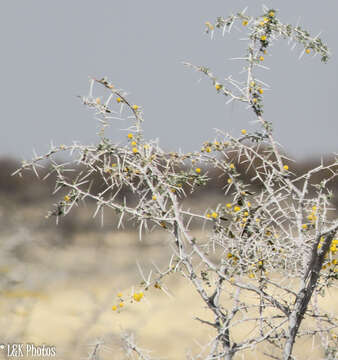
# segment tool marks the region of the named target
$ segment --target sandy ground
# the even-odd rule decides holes
[[[124,333],[133,333],[137,344],[143,349],[149,349],[153,358],[170,359],[185,359],[190,352],[196,354],[203,351],[203,347],[211,338],[214,331],[194,318],[211,319],[209,313],[188,281],[176,274],[168,278],[166,283],[170,296],[155,288],[148,290],[141,302],[130,302],[132,291],[138,291],[141,277],[137,266],[139,262],[146,274],[152,267],[151,260],[160,268],[166,267],[170,250],[168,234],[158,231],[148,234],[140,243],[137,232],[130,230],[115,232],[101,231],[97,223],[83,231],[78,231],[69,239],[52,224],[44,225],[44,209],[26,208],[9,214],[8,209],[0,208],[0,218],[3,226],[0,235],[1,246],[0,283],[1,287],[0,306],[0,344],[15,343],[27,343],[56,346],[56,359],[83,359],[93,347],[89,346],[103,340],[105,345],[100,346],[100,359],[124,359],[120,337]],[[296,352],[300,359],[315,360],[324,359],[316,341],[309,340],[298,343]],[[331,288],[319,303],[329,311],[338,314],[337,302],[338,290]],[[261,353],[247,351],[235,359],[266,359]],[[120,311],[112,311],[112,306],[118,303],[118,292],[123,292],[124,306]],[[237,337],[251,336],[251,329],[247,327],[237,328]],[[0,349],[0,358],[7,358],[5,351]],[[225,306],[230,299],[224,299]]]

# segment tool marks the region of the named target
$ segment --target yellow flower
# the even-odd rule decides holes
[[[153,201],[156,201],[157,200],[157,196],[155,195],[153,195],[152,198]]]
[[[228,184],[231,184],[232,183],[232,179],[230,178],[227,180]]]
[[[264,21],[262,21],[258,24],[261,26],[264,26],[265,22],[264,24]]]
[[[208,153],[212,152],[211,151],[211,148],[210,147],[206,147],[205,151]]]
[[[307,227],[307,224],[303,224],[302,227],[302,229],[305,229],[303,230],[307,229],[308,225]]]
[[[219,216],[218,215],[217,212],[212,212],[211,217],[215,219]]]
[[[248,216],[249,214],[246,210],[244,213],[244,216]]]
[[[227,258],[230,258],[228,259],[232,258],[233,254],[232,256],[232,253],[229,252],[227,255]]]
[[[274,17],[275,16],[275,12],[274,11],[270,11],[269,14],[270,17]]]
[[[244,136],[247,132],[247,130],[246,129],[242,129],[241,132]]]
[[[135,112],[136,111],[139,109],[139,106],[137,105],[133,105],[132,108]]]
[[[216,90],[219,91],[222,87],[222,85],[217,83],[215,85]]]
[[[118,96],[116,100],[118,103],[122,102],[122,99],[119,97]]]
[[[262,35],[261,38],[262,41],[264,41],[268,38],[267,37],[266,35]]]
[[[214,28],[214,26],[208,21],[206,22],[205,23],[205,24],[208,28],[208,30],[213,30]]]
[[[124,305],[124,303],[122,302],[121,303],[120,301],[119,306],[121,309]]]
[[[264,57],[262,56],[260,56],[259,59],[260,61],[264,61]]]
[[[132,141],[131,144],[132,146],[136,146],[137,142],[136,144],[136,141]]]
[[[249,278],[255,278],[255,275],[253,273],[249,273]]]
[[[133,137],[133,134],[131,133],[130,133],[126,136],[130,139],[134,138]]]
[[[115,305],[113,305],[112,308],[113,311],[116,311],[117,310],[117,306]]]
[[[195,171],[195,172],[199,174],[201,171],[201,169],[200,168],[196,168]]]
[[[242,209],[238,206],[235,206],[234,209],[235,212],[237,212],[241,210]]]
[[[138,149],[135,147],[133,148],[132,149],[132,150],[134,154],[138,153]]]
[[[305,50],[306,54],[310,54],[311,50],[308,48]]]
[[[235,167],[235,166],[232,162],[229,167],[232,169],[236,168]]]
[[[138,292],[140,293],[134,293],[133,295],[133,299],[138,302],[142,299],[144,295],[143,292]]]
[[[122,297],[123,296],[122,292],[119,292],[117,295],[117,297]]]
[[[314,205],[312,208],[313,211],[316,211],[317,209],[316,205],[315,207]]]
[[[262,88],[259,88],[258,91],[260,94],[263,94],[264,92]]]
[[[254,103],[258,102],[257,101],[257,98],[253,98],[252,101]]]
[[[265,17],[263,19],[264,22],[269,22],[269,18]]]
[[[206,215],[207,218],[210,218],[211,216],[210,212],[209,214],[208,212]]]
[[[70,196],[66,195],[65,197],[64,195],[64,200],[65,202],[69,202],[70,200]]]
[[[247,20],[243,20],[242,24],[243,26],[247,26],[248,22]]]
[[[247,207],[251,207],[251,203],[249,202],[247,202]]]
[[[283,169],[287,171],[289,169],[288,165],[285,165],[284,164]]]
[[[232,204],[231,203],[227,203],[226,206],[227,208],[231,208],[232,206]]]

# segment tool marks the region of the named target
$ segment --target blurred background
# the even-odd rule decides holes
[[[265,117],[273,123],[276,137],[285,150],[298,163],[292,163],[294,172],[300,174],[320,163],[322,157],[327,163],[338,149],[336,107],[338,61],[336,56],[338,25],[336,18],[338,7],[336,2],[319,3],[302,0],[296,2],[231,0],[206,2],[201,0],[160,2],[154,0],[142,1],[50,1],[34,0],[0,2],[0,23],[2,52],[0,73],[1,77],[0,186],[0,310],[0,343],[23,342],[56,345],[58,358],[74,359],[84,356],[95,339],[102,337],[108,344],[102,356],[110,357],[119,345],[118,333],[134,330],[141,346],[155,349],[155,354],[173,359],[181,358],[195,343],[206,337],[205,328],[192,319],[198,314],[206,315],[201,303],[192,294],[183,278],[172,278],[169,282],[174,297],[155,291],[138,304],[130,304],[121,314],[111,313],[118,291],[128,294],[141,281],[136,262],[147,268],[151,258],[160,266],[164,265],[169,251],[167,235],[157,232],[147,235],[141,243],[132,224],[126,225],[124,231],[115,231],[116,219],[106,213],[104,227],[93,215],[95,204],[86,203],[56,225],[54,218],[46,219],[45,215],[60,198],[60,194],[52,195],[54,188],[53,177],[43,181],[32,174],[25,174],[24,178],[10,176],[23,159],[47,152],[51,142],[56,145],[78,141],[84,144],[97,142],[98,123],[77,96],[89,94],[89,76],[101,77],[106,76],[118,87],[127,91],[131,100],[143,107],[145,122],[145,136],[149,139],[158,138],[163,149],[190,151],[200,149],[202,141],[214,139],[216,128],[237,135],[243,127],[254,131],[253,116],[240,104],[225,104],[226,98],[216,94],[209,81],[183,65],[183,61],[209,67],[220,80],[232,74],[234,78],[241,79],[242,63],[230,59],[245,55],[244,28],[234,28],[231,34],[222,35],[216,31],[212,40],[205,32],[205,22],[243,10],[249,3],[248,14],[260,15],[263,4],[277,10],[282,22],[300,25],[315,35],[319,34],[331,50],[332,57],[328,64],[322,64],[319,58],[308,54],[299,59],[302,49],[297,46],[291,53],[289,44],[283,40],[271,49],[264,62],[271,70],[260,72],[259,78],[271,86],[265,90]],[[222,195],[221,184],[215,179],[208,187],[197,192],[188,205],[193,208],[213,206]],[[111,125],[107,134],[115,141],[120,142],[129,123],[119,121]],[[334,194],[333,205],[337,205],[337,182],[329,185]],[[326,302],[333,308],[329,293]],[[315,360],[319,354],[314,352],[310,355]]]

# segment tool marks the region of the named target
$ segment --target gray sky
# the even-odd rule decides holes
[[[291,53],[286,41],[277,42],[264,62],[271,70],[260,74],[260,78],[271,85],[271,90],[265,93],[265,117],[273,122],[277,138],[294,157],[306,157],[314,154],[338,152],[338,124],[336,112],[338,60],[337,56],[338,6],[337,1],[327,1],[324,6],[315,1],[204,0],[145,0],[141,1],[129,0],[57,0],[13,0],[1,2],[0,11],[1,53],[1,107],[0,156],[9,155],[27,159],[31,157],[33,148],[40,154],[48,150],[51,139],[56,144],[69,143],[75,140],[85,143],[96,143],[97,124],[92,113],[85,108],[76,96],[88,94],[88,76],[107,76],[116,86],[129,92],[132,102],[142,105],[144,109],[146,138],[159,138],[163,148],[170,150],[181,148],[186,151],[198,149],[203,141],[214,139],[214,127],[237,134],[241,128],[254,129],[252,114],[241,104],[225,104],[226,98],[217,94],[207,79],[197,82],[203,76],[181,65],[182,60],[209,67],[221,79],[231,74],[238,78],[242,63],[228,59],[245,54],[245,42],[237,41],[244,35],[242,27],[223,37],[217,31],[213,40],[204,33],[204,23],[240,10],[249,5],[248,14],[259,15],[263,3],[278,10],[282,22],[295,24],[300,18],[300,25],[315,35],[322,31],[321,37],[328,45],[333,55],[328,64],[321,64],[319,57],[305,56],[299,61],[300,46]],[[128,125],[120,122],[110,128],[109,133],[114,140],[122,139],[123,135],[117,130]]]

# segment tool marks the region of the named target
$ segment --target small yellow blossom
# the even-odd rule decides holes
[[[247,20],[243,20],[242,24],[243,26],[247,26],[248,22]]]
[[[211,217],[215,219],[218,217],[218,213],[216,212],[212,212]]]
[[[248,216],[249,214],[246,210],[244,213],[244,216]]]
[[[258,102],[257,101],[257,98],[253,98],[252,101],[254,103]]]
[[[288,165],[284,165],[283,168],[284,170],[288,171],[289,168]]]
[[[195,171],[195,172],[199,174],[201,171],[201,169],[200,168],[196,168]]]
[[[136,111],[139,109],[139,106],[137,105],[133,105],[132,108],[135,112]]]
[[[264,57],[262,56],[260,56],[259,59],[260,61],[264,61]]]
[[[227,208],[231,208],[232,206],[232,204],[231,203],[227,203],[226,206]]]
[[[115,305],[113,305],[112,308],[113,311],[116,311],[117,310],[117,306]]]
[[[268,38],[267,37],[266,35],[262,35],[261,38],[262,41],[264,41]]]
[[[206,216],[207,218],[211,218],[211,214],[209,213],[207,213]]]
[[[230,178],[227,180],[228,184],[231,184],[232,183],[232,179]]]
[[[255,278],[255,275],[253,273],[249,273],[249,278]]]
[[[153,195],[152,198],[153,201],[156,201],[157,200],[157,196],[155,195]]]
[[[121,309],[124,305],[124,303],[122,302],[121,303],[120,301],[119,306]]]
[[[133,148],[132,149],[132,150],[134,154],[138,153],[138,149],[135,147]]]
[[[131,144],[132,146],[136,146],[137,142],[136,144],[136,141],[132,141]]]
[[[212,31],[213,29],[214,31],[214,26],[208,21],[206,22],[205,23],[206,27],[207,25],[208,30]]]
[[[314,205],[312,208],[313,211],[316,211],[317,209],[316,205],[315,207]]]
[[[249,202],[247,202],[247,207],[251,207],[251,203]]]
[[[122,292],[120,292],[117,294],[118,295],[116,296],[121,298],[123,296]]]
[[[241,132],[244,136],[247,132],[247,130],[246,129],[242,129]]]
[[[219,91],[222,87],[222,85],[217,83],[215,85],[216,90]]]
[[[138,302],[142,299],[144,295],[143,292],[138,292],[140,293],[134,293],[133,295],[133,299]]]
[[[308,228],[307,224],[303,224],[302,226],[302,230],[303,228],[304,230]]]
[[[229,259],[233,257],[232,253],[229,252],[227,255],[227,259],[228,257]]]
[[[259,88],[258,91],[260,94],[263,94],[264,92],[262,88]]]
[[[275,12],[274,11],[270,11],[269,14],[270,17],[274,17],[275,16]]]
[[[66,195],[65,197],[64,195],[64,200],[65,202],[69,202],[70,200],[70,196]]]
[[[305,50],[306,54],[310,54],[311,50],[308,48]]]
[[[265,22],[263,21],[262,20],[259,24],[260,26],[264,26]]]
[[[133,134],[131,133],[130,133],[127,135],[128,139],[132,139],[133,138]]]
[[[232,162],[229,167],[231,168],[229,169],[234,169],[235,167],[235,166]]]
[[[241,210],[242,209],[238,206],[235,206],[234,209],[235,212],[237,212]]]

